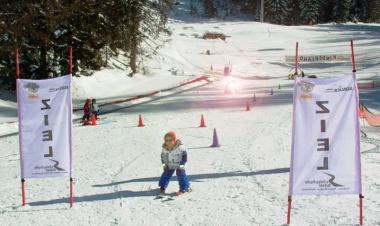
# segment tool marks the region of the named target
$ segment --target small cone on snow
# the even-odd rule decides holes
[[[254,104],[256,101],[256,97],[254,92],[253,101]]]
[[[278,88],[279,89],[281,89],[281,85],[279,83]]]
[[[212,73],[213,71],[213,65],[211,63],[210,70]]]
[[[209,147],[220,147],[220,146],[217,135],[216,129],[214,127],[213,136],[213,142],[211,146]]]
[[[205,123],[203,114],[201,115],[201,119],[200,126],[198,126],[202,128],[207,126],[206,125]]]
[[[246,103],[246,111],[250,111],[250,105],[248,101]]]
[[[143,127],[146,125],[143,124],[143,120],[141,115],[139,115],[139,118],[138,127]]]
[[[273,95],[273,88],[271,88],[270,93],[270,95]]]
[[[98,124],[97,123],[96,116],[94,115],[92,115],[91,124],[92,125],[94,126]]]

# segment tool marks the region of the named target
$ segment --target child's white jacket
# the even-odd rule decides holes
[[[176,140],[176,144],[172,150],[168,150],[168,148],[163,145],[161,156],[161,162],[166,165],[169,169],[176,169],[180,168],[180,165],[182,165],[186,164],[187,160],[187,151],[185,147],[182,144],[180,140]]]

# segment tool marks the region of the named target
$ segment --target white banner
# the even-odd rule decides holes
[[[289,195],[324,195],[347,194],[361,194],[361,188],[360,141],[360,136],[358,116],[358,94],[356,80],[354,75],[325,79],[301,78],[297,77],[295,81],[294,92],[293,132],[292,151],[290,175]]]
[[[34,178],[71,176],[72,166],[71,162],[72,138],[72,120],[71,75],[67,75],[61,77],[44,80],[31,80],[17,79],[17,86],[19,125],[20,157],[22,178]]]
[[[302,55],[298,56],[298,62],[301,63],[314,63],[333,62],[350,62],[351,60],[351,56],[347,54],[331,54],[329,55]],[[294,62],[295,60],[295,56],[285,56],[285,62]]]

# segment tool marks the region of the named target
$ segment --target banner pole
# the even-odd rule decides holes
[[[25,183],[25,179],[23,178],[21,179],[22,191],[22,206],[25,206],[26,204],[26,196]]]
[[[16,79],[19,79],[19,72],[20,74],[19,65],[19,50],[20,49],[16,48]]]
[[[362,225],[363,225],[363,200],[364,196],[361,194],[359,194],[359,224]],[[355,73],[356,73],[356,66],[354,50],[353,40],[350,41],[351,51],[352,65],[353,69],[352,72]],[[360,172],[360,178],[361,176],[361,170]],[[360,154],[360,149],[359,151],[359,156]],[[360,182],[360,187],[361,185],[361,180]],[[356,76],[355,74],[355,78],[356,80]],[[364,107],[363,105],[363,109],[364,111]],[[361,191],[363,190],[361,189],[360,189]],[[359,146],[360,148],[360,145]],[[360,167],[361,169],[361,166]]]
[[[72,173],[72,148],[73,150],[72,138],[72,98],[70,93],[70,111],[69,115],[70,129],[70,134],[69,138],[70,146],[70,196],[69,200],[70,204],[70,208],[72,208],[74,203],[74,187]],[[70,47],[69,52],[69,72],[72,77],[73,74],[73,49],[74,48]]]
[[[359,194],[359,200],[360,216],[360,225],[363,225],[363,200],[364,196],[361,194]]]
[[[73,70],[73,49],[74,48],[70,47],[69,52],[69,72],[72,76]]]
[[[296,42],[296,47],[295,62],[295,75],[298,75],[298,42]]]
[[[292,200],[292,196],[288,196],[288,207],[287,218],[287,222],[288,226],[290,224],[291,214],[291,208]]]
[[[351,47],[351,57],[353,69],[352,71],[355,73],[356,71],[356,67],[355,56],[354,51],[353,40],[350,41]]]
[[[21,183],[22,197],[22,206],[25,206],[26,204],[26,189],[25,180],[22,175]],[[16,48],[16,69],[16,80],[20,78],[19,61],[19,50],[20,49]],[[18,96],[18,88],[16,83],[17,102],[18,104],[18,112],[20,112],[20,106]],[[22,161],[22,153],[21,149],[22,147],[21,142],[20,145],[20,161]],[[22,135],[20,129],[20,124],[19,126],[19,130],[20,138]],[[21,174],[23,174],[22,171],[23,171],[21,168]],[[21,141],[23,139],[20,139],[20,143]],[[22,162],[21,165],[22,167]],[[17,81],[16,82],[17,84]]]
[[[74,178],[70,177],[70,208],[74,207],[73,206],[74,201],[73,190],[73,179]]]

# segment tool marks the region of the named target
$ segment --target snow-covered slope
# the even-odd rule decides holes
[[[153,76],[139,75],[135,78],[125,77],[121,71],[102,71],[93,77],[74,79],[75,96],[78,100],[91,96],[107,101],[169,87],[188,79],[193,75],[208,74],[216,80],[209,85],[176,94],[145,104],[104,115],[106,124],[94,127],[75,125],[74,170],[76,203],[72,210],[68,204],[68,179],[43,179],[27,181],[27,207],[20,207],[20,175],[17,136],[0,136],[0,184],[0,225],[284,225],[286,216],[290,153],[292,101],[292,82],[286,79],[292,65],[284,63],[284,55],[293,55],[296,41],[300,42],[300,54],[350,53],[349,39],[355,40],[359,80],[379,79],[380,25],[351,24],[339,25],[332,24],[309,27],[287,27],[249,22],[232,22],[190,23],[177,20],[171,22],[173,33],[172,40],[151,62]],[[154,199],[157,192],[158,178],[161,174],[160,153],[164,132],[175,130],[182,141],[189,149],[189,161],[186,168],[194,191],[172,201],[164,202]],[[334,197],[294,197],[292,225],[354,225],[358,223],[358,197],[349,195]],[[365,225],[380,225],[380,184],[377,174],[380,170],[379,149],[380,134],[378,129],[372,129],[362,141],[362,152]],[[350,63],[335,64],[301,65],[307,73],[323,76],[335,76],[352,71]],[[224,85],[218,75],[230,61],[232,65],[232,72],[239,90],[237,94],[224,95]],[[361,97],[371,109],[380,111],[379,89],[361,90]],[[15,104],[2,99],[0,107],[9,110],[0,112],[1,121],[16,120]],[[226,41],[196,39],[206,31],[220,31],[229,36]],[[217,129],[221,148],[211,148],[213,128]],[[167,192],[175,192],[179,187],[174,177]],[[250,112],[245,111],[246,101],[252,103],[254,94],[257,99]],[[136,127],[139,113],[144,117],[145,128]],[[201,113],[205,116],[207,128],[198,128]],[[4,132],[11,131],[10,126],[17,128],[17,124],[1,124]],[[180,72],[180,76],[170,75],[168,70]],[[213,76],[209,70],[211,63],[215,72]],[[211,55],[205,55],[206,50],[210,50]],[[269,95],[272,87],[274,95]]]

